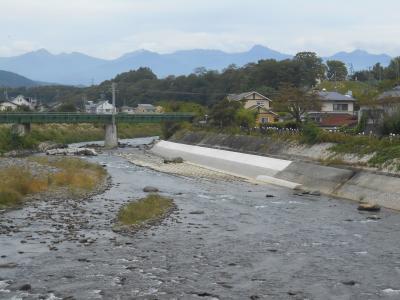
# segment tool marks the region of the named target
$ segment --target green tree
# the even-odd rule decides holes
[[[223,127],[227,127],[231,126],[236,125],[236,115],[239,110],[243,108],[243,104],[238,101],[229,101],[226,99],[220,101],[214,105],[211,109],[210,114],[211,121],[214,125]]]
[[[236,111],[235,116],[235,123],[240,126],[247,128],[251,128],[255,126],[256,120],[256,112],[254,111],[250,111],[244,108],[240,108],[240,109]]]
[[[274,103],[274,109],[278,111],[285,112],[291,115],[296,122],[300,123],[307,112],[314,111],[320,111],[321,107],[321,102],[319,97],[317,93],[313,91],[309,91],[292,86],[288,85],[284,85],[279,91],[279,95]]]
[[[333,81],[342,81],[346,80],[348,73],[346,66],[342,61],[334,60],[329,60],[326,62],[327,66],[327,76],[328,80]]]
[[[57,109],[58,112],[76,112],[77,110],[76,106],[72,103],[64,103],[60,105]]]
[[[324,78],[325,70],[326,66],[322,63],[322,58],[318,57],[316,53],[312,52],[300,52],[295,55],[294,60],[295,62],[299,63],[301,78],[302,76],[302,84],[309,87],[316,86],[317,80],[321,80]]]

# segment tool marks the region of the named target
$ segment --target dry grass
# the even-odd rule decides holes
[[[144,198],[139,200],[135,202],[130,203],[124,206],[120,211],[118,215],[118,220],[120,224],[125,225],[136,225],[157,220],[168,212],[174,205],[172,199],[166,198],[156,194],[152,194]]]
[[[75,158],[62,158],[50,159],[46,157],[34,157],[29,159],[43,165],[50,166],[55,168],[55,172],[42,172],[33,176],[29,167],[11,167],[6,169],[0,170],[0,208],[4,208],[22,205],[24,196],[37,193],[43,192],[53,188],[65,187],[75,194],[79,194],[82,191],[89,191],[94,189],[97,185],[103,181],[106,175],[106,171],[99,165]]]

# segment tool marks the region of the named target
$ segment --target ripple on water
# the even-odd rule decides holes
[[[396,290],[391,288],[389,288],[382,291],[382,292],[387,295],[400,295],[400,290]]]

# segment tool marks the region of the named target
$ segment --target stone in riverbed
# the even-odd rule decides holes
[[[18,290],[23,291],[30,291],[32,288],[30,284],[24,284],[18,288],[20,289]]]
[[[366,203],[360,203],[358,207],[358,210],[360,211],[364,211],[377,212],[381,210],[380,206],[376,204]]]
[[[183,163],[183,158],[179,157],[175,157],[175,158],[168,159],[164,159],[164,163],[166,164],[175,163]]]
[[[159,192],[159,189],[155,187],[151,186],[147,186],[143,188],[143,192],[150,193],[154,193]]]

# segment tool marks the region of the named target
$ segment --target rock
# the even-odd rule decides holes
[[[18,290],[23,291],[30,291],[32,288],[30,284],[24,284],[18,288],[20,289]]]
[[[315,196],[321,196],[321,192],[319,191],[312,191],[311,190],[310,195]]]
[[[342,281],[342,284],[350,286],[353,286],[357,284],[357,282],[353,280],[350,280],[346,281]]]
[[[374,220],[379,220],[382,218],[376,215],[371,215],[373,216],[368,216],[367,219]]]
[[[49,150],[58,149],[63,149],[68,148],[68,145],[64,144],[60,144],[49,141],[45,142],[43,142],[38,145],[38,147],[37,147],[40,152],[45,152]]]
[[[360,203],[358,207],[358,210],[360,211],[364,211],[377,212],[381,210],[380,206],[376,204],[366,203]]]
[[[0,268],[13,268],[17,267],[17,264],[15,263],[6,263],[4,264],[0,264]]]
[[[96,156],[98,155],[96,151],[94,149],[88,148],[68,148],[64,149],[55,149],[47,150],[46,153],[48,155],[73,155],[92,156]]]
[[[159,191],[159,189],[155,187],[151,186],[147,186],[143,188],[143,192],[150,193],[160,192]]]
[[[276,196],[269,194],[268,194],[267,193],[266,198],[271,198]]]
[[[164,163],[166,164],[173,163],[183,163],[183,158],[179,157],[175,157],[175,158],[168,159],[164,159]]]
[[[192,211],[188,213],[190,214],[197,215],[204,214],[204,211],[199,210],[197,211]]]

